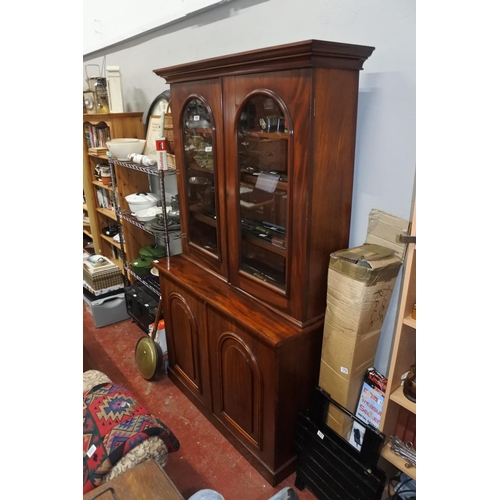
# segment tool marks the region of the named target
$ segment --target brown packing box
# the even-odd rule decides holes
[[[377,210],[371,210],[367,241],[387,241],[387,246],[371,243],[366,243],[358,247],[338,251],[331,254],[328,275],[328,288],[319,381],[319,385],[335,400],[353,413],[355,412],[365,373],[368,367],[373,366],[383,323],[403,258],[404,246],[397,239],[408,228],[408,222]],[[353,421],[330,404],[327,422],[330,427],[347,439]]]

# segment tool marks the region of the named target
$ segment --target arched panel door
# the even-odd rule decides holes
[[[168,344],[169,370],[172,376],[176,378],[194,395],[206,404],[211,404],[211,400],[207,354],[207,342],[203,317],[203,305],[198,301],[184,292],[169,285],[170,291],[167,296],[164,312],[166,320],[166,329]]]
[[[243,433],[254,446],[261,449],[263,391],[261,373],[256,359],[249,347],[239,336],[232,332],[224,332],[219,338],[217,347],[218,353],[218,376],[220,383],[220,411],[222,416],[236,428],[239,432]]]

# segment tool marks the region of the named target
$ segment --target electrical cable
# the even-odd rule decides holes
[[[399,494],[399,492],[403,493],[411,493],[409,494],[415,493],[416,496],[416,490],[405,490],[401,491],[401,488],[406,484],[413,481],[413,478],[409,478],[402,482],[399,482],[394,491],[393,495],[389,496],[387,500],[398,500]],[[395,479],[394,478],[390,480],[392,481],[391,482]]]

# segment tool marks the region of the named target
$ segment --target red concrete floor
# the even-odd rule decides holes
[[[93,318],[83,305],[83,333],[84,369],[96,369],[105,373],[112,381],[129,389],[148,410],[162,420],[175,433],[180,443],[180,450],[169,455],[165,470],[186,500],[196,492],[206,488],[216,490],[227,500],[267,500],[285,487],[294,487],[295,473],[274,488],[268,483],[261,476],[172,382],[165,373],[158,381],[146,381],[140,374],[135,364],[135,346],[137,341],[144,333],[131,319],[100,328],[94,327]],[[315,496],[306,488],[302,491],[294,488],[301,500],[316,500]]]

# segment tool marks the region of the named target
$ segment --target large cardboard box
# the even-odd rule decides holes
[[[374,209],[370,214],[370,218],[366,243],[358,247],[338,251],[331,254],[328,273],[328,288],[319,381],[319,386],[329,393],[333,399],[354,413],[356,408],[366,370],[373,366],[382,327],[403,258],[404,245],[399,242],[399,236],[408,228],[408,222]],[[352,420],[330,404],[327,422],[330,427],[347,439],[352,425]],[[387,242],[384,246],[377,242]]]

